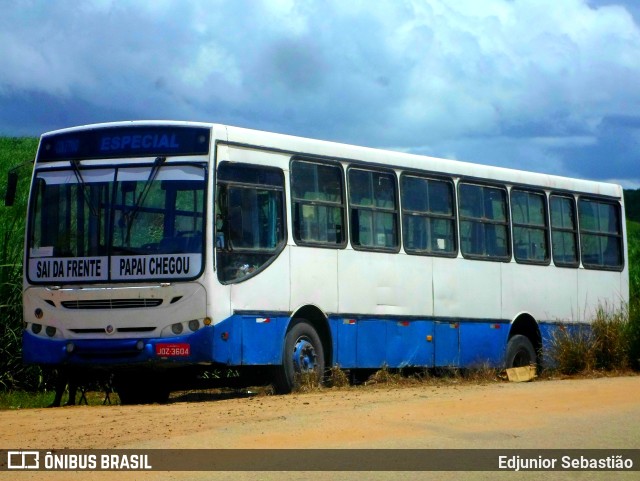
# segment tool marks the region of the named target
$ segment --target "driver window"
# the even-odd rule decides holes
[[[285,235],[284,216],[284,177],[282,171],[274,168],[226,162],[221,162],[218,171],[218,182],[216,200],[216,253],[218,277],[222,283],[238,282],[255,274],[268,265],[280,252],[284,246]]]

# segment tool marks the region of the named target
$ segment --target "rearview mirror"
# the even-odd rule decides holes
[[[8,173],[7,183],[7,187],[5,195],[5,206],[11,206],[14,204],[17,186],[18,180],[18,174],[13,171]]]

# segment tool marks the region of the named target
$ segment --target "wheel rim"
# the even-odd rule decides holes
[[[317,364],[316,361],[316,352],[314,347],[308,339],[304,338],[299,338],[296,342],[294,346],[292,361],[293,361],[294,370],[299,373],[311,372],[315,370]]]

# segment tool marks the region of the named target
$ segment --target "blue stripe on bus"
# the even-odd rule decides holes
[[[555,360],[548,354],[553,351],[554,344],[556,344],[558,339],[561,339],[565,336],[574,336],[581,335],[588,340],[592,333],[592,325],[588,323],[550,321],[538,323],[540,331],[542,344],[542,352],[543,356],[542,363],[545,367],[555,367]]]
[[[165,338],[142,339],[145,344],[143,351],[136,350],[137,339],[70,340],[48,339],[25,331],[23,335],[24,361],[31,364],[121,365],[145,363],[150,366],[174,365],[212,362],[230,366],[253,365],[278,365],[282,363],[283,345],[290,319],[286,313],[279,312],[277,316],[250,314],[235,314],[214,326],[208,326],[187,335]],[[361,316],[357,318],[334,315],[329,318],[328,324],[332,340],[332,363],[343,368],[378,368],[385,365],[391,368],[414,367],[472,367],[481,366],[502,367],[511,323],[504,320],[451,319],[446,321],[442,320],[396,317]],[[190,356],[158,357],[154,347],[159,343],[189,343]],[[572,329],[569,324],[539,323],[544,349],[548,346],[553,335],[559,329]],[[71,341],[76,349],[68,354],[66,346]]]
[[[468,367],[485,365],[498,367],[503,363],[506,343],[509,332],[509,323],[501,320],[479,322],[459,319],[444,322],[427,319],[416,319],[410,321],[361,317],[355,321],[340,316],[329,318],[333,341],[334,364],[344,368],[375,368],[385,365],[392,368],[448,366],[455,367]]]
[[[467,367],[487,365],[497,367],[503,364],[510,322],[502,320],[465,320],[461,319],[444,321],[428,319],[387,318],[359,316],[350,324],[350,319],[343,316],[333,316],[328,319],[332,340],[333,364],[346,368],[375,368],[385,365],[392,368],[415,366],[446,366]],[[233,365],[279,365],[282,361],[282,345],[290,319],[279,313],[282,317],[272,317],[244,313],[236,314],[216,325],[216,334],[214,342],[214,360],[219,363]]]
[[[378,368],[384,365],[393,368],[416,366],[499,366],[503,363],[506,343],[509,331],[509,323],[501,320],[488,321],[466,320],[435,321],[428,319],[403,319],[360,316],[350,324],[348,317],[329,317],[329,327],[332,339],[333,363],[343,368]],[[283,343],[290,318],[278,313],[281,317],[243,313],[234,315],[215,326],[216,332],[214,343],[214,361],[222,364],[235,365],[279,365],[282,361]]]
[[[215,325],[216,334],[214,338],[213,357],[214,362],[230,365],[274,365],[281,364],[282,360],[283,342],[290,319],[288,316],[272,317],[265,315],[236,314]]]

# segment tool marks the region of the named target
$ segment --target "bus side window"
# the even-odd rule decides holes
[[[551,232],[553,257],[554,265],[562,267],[578,267],[579,263],[577,235],[578,237],[575,203],[573,197],[554,195],[550,195]]]
[[[514,256],[517,262],[544,264],[549,262],[548,235],[548,228],[545,202],[546,198],[544,194],[513,189],[511,193],[511,207],[514,243]]]
[[[453,196],[453,185],[451,181],[429,179],[403,173],[401,177],[401,187],[403,234],[404,250],[410,254],[443,255],[455,255],[457,248],[455,240],[455,218]]]
[[[343,178],[342,169],[337,165],[331,165],[301,160],[294,160],[291,165],[291,178],[293,209],[293,236],[296,243],[302,245],[306,244],[324,247],[344,247],[346,243],[344,224],[345,220],[345,208]]]
[[[218,279],[224,283],[238,282],[260,271],[279,255],[284,247],[285,238],[284,205],[284,175],[280,169],[238,163],[222,162],[218,168],[218,203],[222,236],[217,236],[217,241],[223,242],[223,248],[218,248],[216,252]]]
[[[619,269],[623,267],[622,250],[622,236],[619,206],[610,202],[593,199],[581,198],[579,202],[579,219],[581,246],[583,265],[588,268],[601,269]]]
[[[463,256],[477,259],[506,261],[510,260],[509,221],[507,214],[507,197],[505,188],[465,183],[459,183],[461,249]]]
[[[397,197],[397,191],[395,175],[391,173],[365,170],[357,168],[350,168],[348,174],[351,229],[351,240],[354,247],[370,250],[380,250],[397,252],[399,248],[399,231]]]

